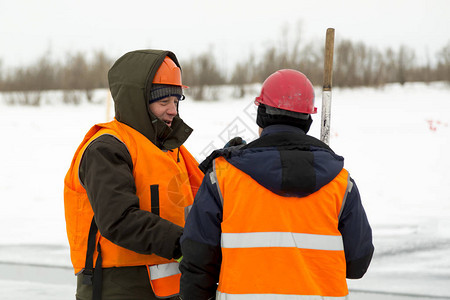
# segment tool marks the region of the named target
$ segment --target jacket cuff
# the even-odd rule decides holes
[[[363,277],[367,270],[370,264],[373,254],[374,250],[372,248],[372,251],[367,255],[359,259],[347,262],[347,267],[346,278],[351,279],[359,279]]]
[[[175,248],[173,254],[173,259],[174,259],[178,260],[177,259],[181,258],[182,255],[180,243],[180,239],[181,235],[176,241],[176,243]]]

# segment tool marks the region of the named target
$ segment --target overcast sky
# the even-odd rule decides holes
[[[91,53],[95,50],[104,50],[108,56],[115,58],[130,50],[149,48],[173,50],[181,61],[211,48],[220,65],[225,66],[233,64],[241,56],[245,56],[281,39],[282,28],[288,28],[292,40],[296,34],[300,34],[301,40],[307,42],[316,40],[323,44],[327,27],[333,27],[336,31],[336,41],[347,39],[383,49],[389,47],[398,48],[401,44],[415,49],[418,54],[432,56],[450,42],[450,0],[280,0],[173,0],[163,1],[139,0],[0,0],[0,59],[5,67],[29,64],[49,50],[55,58],[63,59],[66,53],[80,51]]]

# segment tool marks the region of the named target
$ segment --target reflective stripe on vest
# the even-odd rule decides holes
[[[210,173],[210,180],[213,185],[215,185],[218,191],[219,196],[222,204],[223,206],[223,197],[222,193],[218,184],[217,173],[215,160],[213,163],[213,172]]]
[[[188,205],[190,206],[186,206],[185,209],[185,214],[184,212],[185,217],[185,221],[186,221],[189,214],[192,208],[192,205]]]
[[[349,298],[347,296],[341,297],[326,297],[315,295],[291,295],[269,294],[230,294],[224,293],[217,291],[216,294],[216,300],[246,300],[250,299],[267,300],[345,300]]]
[[[222,238],[222,248],[242,248],[265,247],[294,247],[302,249],[308,249],[338,251],[343,251],[343,242],[341,236],[322,235],[286,232],[250,232],[248,233],[222,233],[221,240]]]
[[[174,263],[162,264],[158,265],[148,266],[149,273],[151,285],[156,296],[160,298],[165,298],[174,296],[179,294],[179,285],[181,274],[179,270],[179,263],[173,262]]]
[[[175,262],[172,263],[164,264],[149,266],[150,273],[151,275],[151,279],[154,280],[160,279],[166,277],[172,276],[173,275],[180,274],[179,267],[179,263]]]

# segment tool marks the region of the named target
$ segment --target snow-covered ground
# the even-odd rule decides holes
[[[375,255],[368,272],[363,279],[348,282],[352,291],[380,291],[378,299],[389,299],[385,292],[404,294],[422,294],[450,298],[450,87],[442,83],[393,85],[380,89],[333,89],[330,146],[346,158],[345,165],[358,185],[374,233]],[[106,106],[107,90],[97,90],[94,97],[100,104],[63,105],[59,100],[61,92],[44,93],[44,103],[39,107],[6,106],[7,94],[0,94],[0,126],[2,141],[0,149],[0,195],[1,199],[0,222],[0,299],[74,299],[75,281],[70,274],[70,263],[65,228],[63,201],[63,180],[76,148],[91,125],[108,120],[112,115],[112,107]],[[260,86],[247,87],[251,94],[242,99],[235,99],[232,86],[210,92],[217,100],[205,102],[194,101],[189,97],[179,105],[181,116],[195,131],[185,144],[199,161],[212,149],[223,146],[230,137],[240,135],[248,141],[256,138],[255,109],[253,102]],[[321,90],[316,89],[316,106],[320,109],[310,132],[314,136],[319,137]],[[46,266],[57,266],[56,271],[65,273],[55,279],[54,271],[45,271]],[[354,292],[352,299],[366,299],[363,293]],[[53,290],[58,296],[48,296],[42,290]],[[36,274],[38,268],[42,273]]]

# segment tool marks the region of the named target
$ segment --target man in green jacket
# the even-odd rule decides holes
[[[77,278],[77,300],[95,299],[126,300],[167,298],[178,299],[180,274],[177,260],[182,256],[179,241],[183,231],[185,217],[203,177],[196,161],[182,145],[192,132],[191,128],[185,124],[178,114],[179,101],[183,99],[180,64],[173,52],[160,50],[141,50],[127,53],[117,60],[108,73],[109,85],[115,104],[115,120],[92,127],[77,150],[65,179],[65,205],[66,223],[72,262]]]

